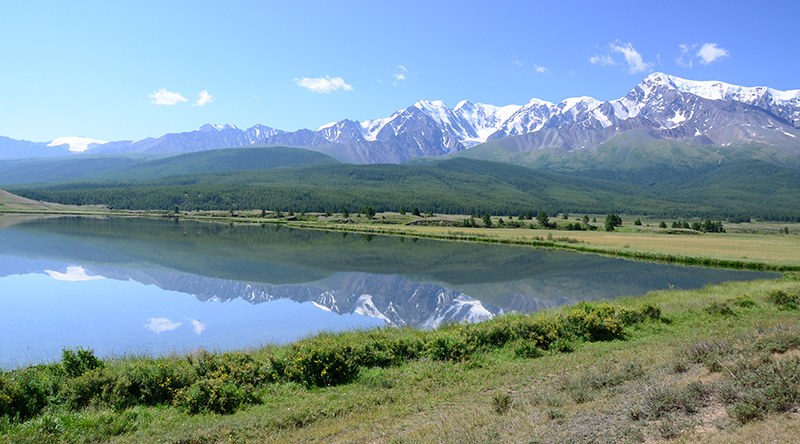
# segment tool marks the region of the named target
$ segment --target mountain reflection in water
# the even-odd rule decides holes
[[[0,231],[0,276],[44,274],[64,284],[58,289],[70,298],[67,284],[103,278],[152,285],[165,291],[164,298],[183,292],[205,303],[243,300],[255,307],[270,301],[285,300],[312,304],[318,310],[341,315],[354,314],[374,319],[385,325],[435,327],[443,322],[481,321],[507,311],[533,311],[581,300],[600,300],[673,287],[677,289],[694,288],[725,281],[764,278],[775,274],[658,264],[568,252],[528,248],[291,229],[283,226],[229,225],[196,222],[114,218],[84,218],[74,217],[27,219],[3,218]],[[206,324],[199,319],[176,321],[153,316],[147,325],[150,332],[188,329],[205,334]],[[26,298],[24,291],[4,289],[5,278],[0,278],[0,298]],[[306,325],[308,333],[325,326]],[[261,342],[281,336],[275,335],[254,341]]]

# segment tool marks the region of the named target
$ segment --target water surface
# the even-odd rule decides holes
[[[90,346],[102,355],[147,352],[189,351],[199,347],[221,350],[290,341],[317,331],[392,325],[437,326],[443,322],[480,321],[508,311],[532,311],[581,300],[598,300],[668,288],[689,289],[726,281],[772,277],[776,274],[659,264],[569,252],[508,246],[444,242],[431,240],[290,229],[282,226],[235,226],[184,221],[80,217],[39,218],[0,217],[0,301],[6,318],[0,326],[0,365],[15,366],[55,359],[63,346]]]

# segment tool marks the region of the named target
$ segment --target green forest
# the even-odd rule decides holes
[[[694,168],[662,166],[623,170],[593,169],[554,173],[511,164],[464,158],[449,159],[426,165],[373,164],[369,165],[342,164],[326,155],[295,148],[278,147],[215,150],[147,160],[113,161],[106,170],[97,159],[91,161],[92,169],[73,181],[48,180],[41,166],[16,165],[38,178],[38,182],[3,185],[8,191],[31,199],[75,205],[107,205],[113,209],[210,210],[273,210],[277,208],[299,212],[340,212],[346,208],[351,211],[370,206],[379,212],[417,207],[425,213],[514,215],[530,213],[608,213],[639,214],[668,218],[755,219],[800,222],[800,171],[754,160],[745,160],[718,165],[704,164]],[[9,166],[0,163],[0,170]]]

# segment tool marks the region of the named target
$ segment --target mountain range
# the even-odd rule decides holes
[[[303,129],[291,133],[259,124],[245,130],[230,125],[204,125],[195,131],[169,134],[137,141],[119,141],[105,142],[82,138],[60,138],[48,144],[23,141],[0,137],[0,158],[43,156],[62,156],[72,154],[157,153],[178,153],[254,145],[277,145],[303,147],[328,154],[340,161],[351,163],[399,163],[421,156],[462,155],[508,161],[511,153],[556,152],[559,156],[595,152],[605,144],[632,133],[639,145],[650,141],[674,141],[686,146],[709,147],[765,147],[775,163],[800,163],[800,90],[781,91],[766,87],[743,87],[716,81],[692,81],[660,73],[652,73],[622,98],[610,101],[600,101],[590,97],[568,98],[556,104],[534,98],[524,105],[496,106],[462,101],[452,108],[440,101],[420,101],[387,117],[360,122],[346,119],[324,125],[315,130]]]

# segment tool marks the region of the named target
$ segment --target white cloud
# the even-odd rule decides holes
[[[214,97],[210,95],[207,91],[208,90],[204,90],[199,93],[197,101],[191,107],[202,106],[213,101]]]
[[[329,93],[340,89],[345,90],[353,90],[352,86],[347,84],[341,77],[336,77],[332,78],[329,76],[322,78],[308,78],[304,77],[301,79],[294,79],[295,83],[299,86],[306,88],[315,93]]]
[[[193,319],[191,322],[195,334],[199,335],[206,329],[207,325],[207,324],[200,321],[201,320]]]
[[[164,87],[148,96],[153,99],[151,103],[158,105],[165,105],[169,106],[177,104],[179,102],[187,102],[188,100],[178,93],[167,91]]]
[[[170,331],[176,329],[182,325],[182,323],[173,321],[167,318],[149,318],[148,323],[143,326],[157,334],[166,331]]]
[[[684,68],[692,68],[695,58],[699,58],[700,63],[707,65],[717,60],[730,56],[729,52],[725,49],[720,47],[715,43],[705,43],[703,44],[696,43],[692,44],[679,44],[680,55],[675,60],[677,65]]]
[[[650,70],[653,64],[644,62],[640,53],[634,49],[631,43],[623,43],[618,40],[616,43],[611,43],[608,48],[614,53],[621,53],[624,57],[629,69],[629,73],[633,74]]]
[[[537,73],[543,74],[547,74],[549,71],[549,69],[545,67],[536,65],[534,65],[534,68]]]
[[[397,65],[395,71],[392,75],[395,79],[392,84],[393,86],[397,86],[397,81],[402,81],[406,80],[406,73],[409,71],[402,65]]]
[[[700,48],[696,55],[701,58],[701,63],[707,65],[721,58],[729,57],[729,52],[726,50],[720,47],[715,43],[704,43]]]
[[[594,64],[598,64],[603,67],[611,65],[616,65],[616,63],[611,56],[607,54],[597,55],[589,58],[590,63]]]
[[[677,65],[681,67],[688,68],[692,68],[693,64],[692,56],[689,51],[697,45],[693,45],[690,49],[690,46],[685,44],[679,44],[680,53],[679,57],[675,60]]]
[[[67,273],[62,273],[50,270],[45,270],[46,273],[56,280],[75,282],[93,280],[104,279],[104,277],[96,275],[91,276],[87,275],[85,270],[80,266],[68,266],[66,272]]]

